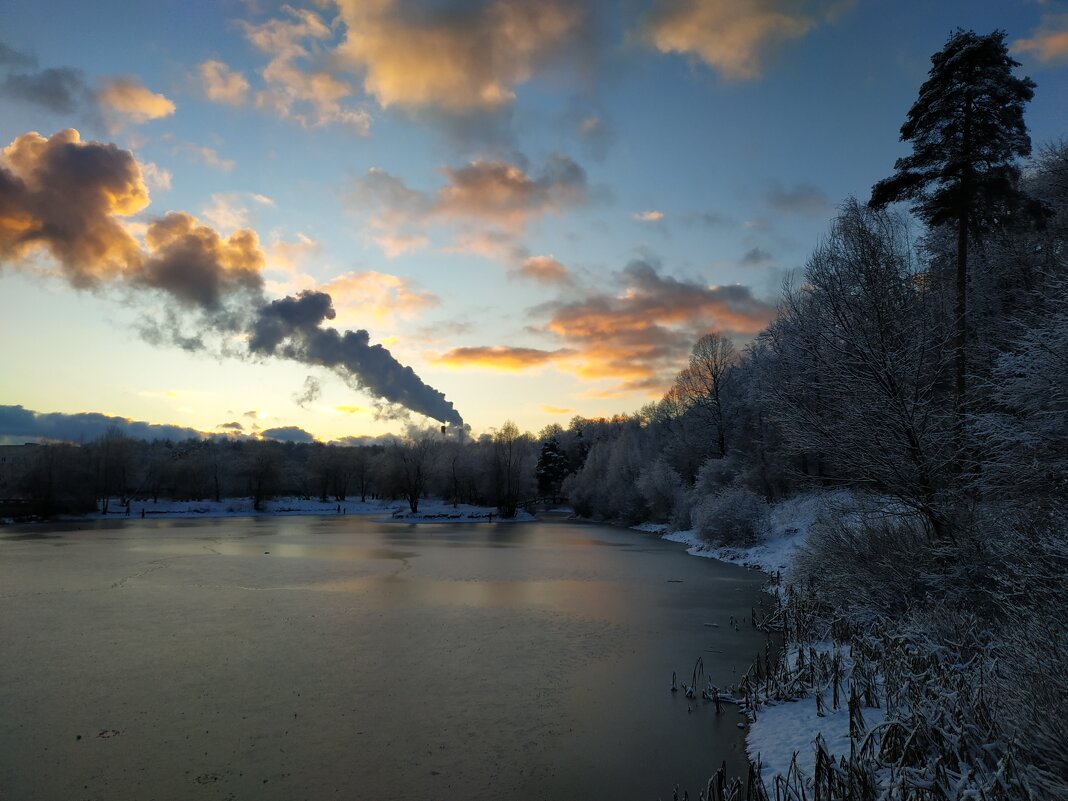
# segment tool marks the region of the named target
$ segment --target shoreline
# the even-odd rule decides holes
[[[432,499],[421,502],[419,511],[413,514],[405,501],[382,500],[327,502],[296,497],[284,497],[265,501],[258,511],[249,497],[223,498],[219,501],[137,501],[130,504],[128,514],[124,505],[115,507],[118,511],[103,513],[97,511],[81,515],[58,515],[54,517],[23,520],[0,518],[0,525],[27,525],[80,522],[205,519],[320,516],[327,517],[362,516],[377,516],[379,521],[416,524],[431,523],[514,523],[535,521],[535,517],[520,509],[514,518],[502,518],[496,508],[462,504],[455,505]]]
[[[849,713],[844,709],[821,713],[813,696],[759,705],[759,715],[746,714],[743,737],[746,754],[757,769],[766,790],[775,786],[778,776],[788,776],[793,762],[811,780],[814,768],[813,742],[819,736],[832,751],[849,747]],[[836,501],[836,493],[813,493],[796,496],[774,506],[768,520],[768,533],[761,541],[748,546],[722,547],[712,545],[701,537],[696,529],[672,531],[669,525],[645,522],[628,528],[687,546],[688,555],[716,560],[760,571],[768,579],[763,591],[780,598],[789,579],[793,558],[805,542],[809,529],[821,512],[832,509]],[[780,639],[774,649],[776,659],[796,660],[796,647]],[[882,717],[866,709],[870,728],[881,723]],[[818,647],[830,649],[831,645],[827,643]]]

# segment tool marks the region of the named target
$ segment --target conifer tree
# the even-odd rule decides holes
[[[1026,199],[1018,187],[1020,171],[1016,160],[1030,155],[1031,144],[1024,120],[1024,105],[1033,98],[1035,83],[1028,78],[1014,76],[1013,69],[1021,65],[1009,56],[1004,30],[985,35],[959,29],[951,35],[943,49],[931,57],[932,67],[900,132],[902,141],[912,142],[912,153],[896,161],[894,175],[875,184],[869,204],[877,209],[897,201],[913,201],[915,211],[930,227],[953,225],[957,241],[954,318],[954,404],[960,429],[967,404],[966,351],[968,335],[967,300],[969,236],[1016,208],[1022,208]]]

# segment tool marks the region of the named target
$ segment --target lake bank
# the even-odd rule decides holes
[[[406,501],[386,499],[327,501],[293,496],[276,498],[264,501],[258,510],[250,497],[223,498],[219,500],[140,500],[131,502],[129,508],[114,501],[106,514],[98,511],[77,515],[63,515],[50,519],[56,521],[122,520],[157,519],[161,520],[233,518],[271,516],[325,516],[364,515],[418,522],[528,522],[536,519],[521,509],[514,518],[503,519],[495,507],[448,503],[437,499],[426,499],[420,502],[418,513],[412,513]],[[49,519],[33,519],[22,521],[0,518],[0,524],[12,525],[18,522],[48,524]]]

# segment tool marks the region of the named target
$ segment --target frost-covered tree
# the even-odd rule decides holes
[[[967,344],[968,332],[967,301],[969,236],[1012,208],[1021,206],[1025,198],[1018,188],[1020,171],[1017,160],[1030,155],[1031,143],[1023,117],[1024,105],[1033,98],[1035,82],[1013,75],[1019,64],[1009,54],[1004,30],[983,36],[971,31],[957,30],[942,49],[931,57],[932,67],[901,129],[901,140],[913,143],[912,153],[897,160],[894,175],[874,185],[869,204],[879,209],[894,201],[913,200],[915,210],[931,227],[953,226],[956,237],[954,320],[954,398],[959,417],[966,407]]]
[[[1068,280],[1067,276],[1049,285],[1050,295],[1035,305],[1036,311],[1015,321],[1016,337],[996,360],[989,382],[990,407],[974,414],[972,427],[982,445],[983,459],[979,480],[983,489],[998,496],[1035,501],[1053,497],[1062,501],[1068,489]]]
[[[608,428],[591,448],[582,468],[565,481],[564,490],[575,509],[580,515],[629,523],[636,523],[648,518],[648,506],[635,485],[643,466],[654,458],[655,445],[647,441],[647,436],[636,419],[624,422],[620,421],[617,428]]]
[[[654,520],[663,521],[671,520],[684,485],[681,476],[661,457],[642,468],[635,482],[636,487],[644,500],[651,516]]]
[[[529,435],[521,433],[515,423],[508,420],[492,436],[492,471],[495,501],[501,516],[508,518],[514,517],[525,493],[529,491],[527,482],[529,453],[531,444]]]
[[[419,502],[433,476],[438,443],[430,431],[418,435],[394,446],[390,451],[392,472],[401,494],[407,500],[410,511],[414,514],[418,512]]]
[[[556,434],[554,432],[543,442],[535,470],[539,496],[556,498],[559,494],[562,482],[570,472],[570,464],[568,458],[561,448]]]
[[[940,385],[947,371],[949,333],[943,329],[926,275],[918,268],[905,222],[898,216],[865,208],[854,201],[845,205],[828,238],[809,259],[800,288],[790,288],[763,340],[776,367],[775,379],[766,383],[767,400],[791,448],[796,454],[817,453],[827,461],[825,474],[836,482],[853,484],[892,494],[924,515],[937,534],[948,534],[950,521],[946,475],[952,455],[949,418],[942,406]]]

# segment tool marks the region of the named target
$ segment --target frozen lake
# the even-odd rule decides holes
[[[158,799],[499,799],[668,799],[676,782],[693,797],[723,759],[739,773],[745,767],[740,715],[728,706],[718,718],[711,706],[668,692],[672,669],[687,679],[698,655],[717,684],[733,682],[764,644],[748,623],[735,632],[727,620],[748,616],[759,595],[760,577],[742,568],[688,556],[683,547],[637,532],[568,523],[411,525],[354,517],[293,517],[41,525],[0,528],[0,798],[116,801]]]

